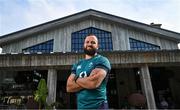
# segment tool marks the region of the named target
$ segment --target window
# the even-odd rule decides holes
[[[152,44],[141,41],[131,38],[129,38],[130,45],[130,49],[133,50],[159,50],[160,48],[161,47],[153,44]]]
[[[98,39],[99,43],[99,51],[112,51],[113,49],[112,43],[112,39],[111,32],[106,31],[98,29],[93,27],[90,27],[85,29],[72,33],[71,38],[71,45],[72,43],[71,51],[74,52],[83,52],[83,48],[84,40],[87,35],[91,33],[96,35]]]
[[[35,53],[40,52],[45,53],[49,53],[53,51],[53,39],[48,41],[32,46],[24,49],[21,51],[26,52]]]

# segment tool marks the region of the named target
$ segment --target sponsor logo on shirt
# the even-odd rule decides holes
[[[92,67],[93,65],[93,63],[91,61],[89,64],[89,67]]]

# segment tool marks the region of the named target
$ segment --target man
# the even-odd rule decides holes
[[[97,54],[98,47],[98,40],[96,36],[92,34],[89,34],[85,39],[84,43],[84,47],[85,59],[80,60],[78,63],[74,64],[72,68],[72,72],[67,81],[67,92],[76,92],[77,96],[77,105],[78,109],[108,109],[108,105],[106,93],[107,75],[110,71],[111,67],[109,62],[107,58]]]

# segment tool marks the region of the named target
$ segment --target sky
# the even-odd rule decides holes
[[[180,33],[180,0],[0,0],[0,36],[1,36],[14,32],[43,23],[63,17],[79,12],[89,9],[93,9],[125,18],[143,23],[148,24],[152,23],[157,23],[162,24],[162,28]]]

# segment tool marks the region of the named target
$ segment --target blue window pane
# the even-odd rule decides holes
[[[101,46],[103,50],[105,47],[105,43],[102,43]]]
[[[145,44],[145,48],[149,47],[147,46],[149,45]]]
[[[145,43],[141,43],[142,47],[145,47]]]
[[[137,48],[141,48],[142,46],[142,44],[138,42],[135,42],[137,43],[133,43],[135,44]]]
[[[109,50],[112,50],[112,45],[109,45]]]
[[[160,46],[148,43],[141,41],[131,38],[129,38],[129,41],[131,50],[156,50],[154,49],[159,50],[160,48]]]
[[[136,48],[137,48],[137,43],[133,43],[133,47]]]

